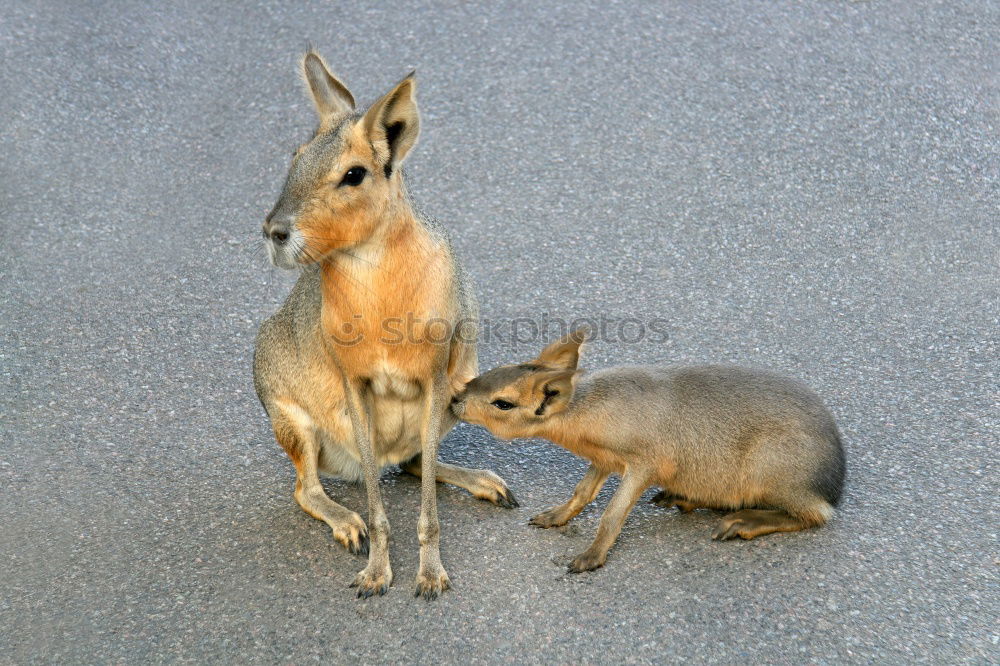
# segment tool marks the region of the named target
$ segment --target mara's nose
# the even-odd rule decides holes
[[[270,240],[278,245],[282,245],[288,241],[290,234],[289,232],[290,226],[287,222],[281,221],[277,221],[269,217],[265,222],[262,229],[264,238]]]

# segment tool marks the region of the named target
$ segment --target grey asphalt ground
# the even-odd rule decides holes
[[[1000,663],[998,513],[1000,181],[1000,5],[995,2],[750,2],[435,4],[126,2],[6,2],[0,18],[0,648],[2,663],[284,662],[561,663]],[[364,561],[345,552],[292,498],[294,475],[252,391],[249,362],[256,328],[282,301],[295,276],[270,267],[258,244],[259,227],[280,189],[291,151],[314,127],[295,61],[311,42],[366,104],[417,66],[424,133],[407,166],[414,200],[448,227],[473,276],[491,330],[481,345],[482,367],[526,358],[540,343],[509,338],[514,317],[664,318],[668,338],[616,341],[616,324],[588,351],[587,367],[636,362],[723,361],[769,367],[806,380],[823,396],[841,425],[849,457],[848,489],[836,519],[823,529],[744,542],[713,543],[708,536],[720,514],[637,506],[603,570],[571,577],[564,565],[588,544],[613,485],[569,527],[545,532],[527,526],[529,516],[568,497],[586,464],[544,441],[498,444],[483,430],[461,425],[444,441],[442,459],[496,470],[513,487],[523,506],[505,511],[441,486],[442,554],[455,589],[433,604],[410,597],[417,560],[418,481],[391,469],[384,474],[396,583],[387,596],[358,602],[347,586]],[[365,515],[363,489],[330,479],[330,494]]]

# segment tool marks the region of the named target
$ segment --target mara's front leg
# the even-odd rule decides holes
[[[649,485],[649,475],[646,471],[629,468],[624,475],[618,488],[601,518],[596,537],[588,549],[576,557],[569,565],[569,572],[576,573],[592,570],[603,566],[609,549],[615,542],[627,517],[638,498]]]
[[[537,527],[546,528],[555,527],[564,525],[583,510],[596,496],[605,483],[608,476],[608,472],[601,470],[592,463],[584,476],[575,488],[573,496],[565,503],[547,510],[530,519],[529,524]]]
[[[437,456],[440,437],[442,413],[449,401],[447,376],[441,369],[424,387],[421,426],[421,509],[418,525],[418,536],[420,544],[419,568],[415,583],[415,595],[431,601],[450,587],[450,581],[440,559],[439,544],[440,527],[437,514],[436,501]]]
[[[379,481],[379,469],[375,459],[373,445],[373,421],[370,389],[361,381],[344,378],[345,396],[361,461],[368,503],[370,544],[368,564],[356,577],[351,586],[358,588],[357,597],[362,598],[385,594],[392,582],[392,577],[388,549],[389,525],[381,497]]]

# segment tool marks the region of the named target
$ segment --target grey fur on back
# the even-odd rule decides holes
[[[580,378],[572,402],[574,411],[593,411],[610,420],[621,434],[621,441],[647,442],[656,441],[674,442],[679,467],[703,470],[717,468],[720,476],[750,453],[747,449],[757,436],[769,436],[768,455],[783,455],[789,457],[783,463],[809,465],[813,491],[835,506],[839,502],[845,475],[845,458],[839,433],[832,416],[815,393],[801,382],[767,371],[726,365],[700,366],[643,366],[619,367],[596,371]]]

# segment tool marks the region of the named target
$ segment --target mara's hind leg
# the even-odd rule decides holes
[[[514,508],[519,506],[518,501],[502,479],[492,471],[466,468],[438,461],[436,475],[436,482],[451,484],[467,490],[474,496],[505,508]],[[420,453],[413,458],[400,464],[402,470],[418,478],[422,477],[422,458]]]
[[[279,403],[280,413],[275,414],[272,422],[276,438],[295,465],[297,476],[294,497],[305,512],[313,517],[326,523],[332,530],[334,538],[353,554],[369,554],[369,540],[367,527],[359,515],[335,502],[327,495],[320,482],[318,471],[319,445],[311,419],[302,409],[289,403]]]
[[[704,506],[693,502],[682,496],[673,494],[665,490],[660,490],[649,502],[665,508],[671,508],[675,506],[683,512],[688,513]]]
[[[832,516],[833,510],[832,506],[823,500],[816,500],[813,504],[800,510],[772,509],[745,509],[728,514],[719,523],[712,535],[713,539],[726,540],[738,537],[748,540],[760,536],[776,532],[791,532],[822,525]]]

